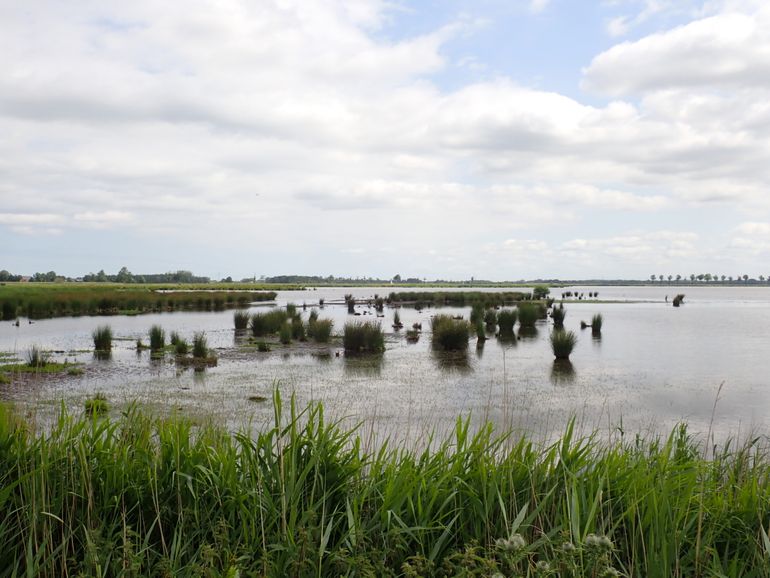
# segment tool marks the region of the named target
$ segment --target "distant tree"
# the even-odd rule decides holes
[[[134,283],[134,276],[125,266],[121,268],[116,276],[116,281],[120,283]]]
[[[728,278],[730,283],[734,282],[733,281],[733,276],[729,276],[729,278]]]
[[[656,276],[657,275],[653,274],[651,276],[650,274],[650,279],[653,283],[655,280]]]
[[[538,285],[533,288],[533,298],[537,300],[544,299],[548,295],[550,291],[548,286],[542,285]]]
[[[673,277],[670,273],[667,278],[669,283],[670,284],[672,280]]]
[[[676,277],[676,281],[679,282],[680,282],[682,278],[681,274],[677,274]]]
[[[690,277],[691,282],[694,282],[696,277],[696,275],[695,274],[691,274]]]
[[[721,274],[721,280],[724,284],[724,282],[726,278],[727,277],[723,274],[722,276]]]
[[[704,275],[704,278],[706,282],[710,282],[712,278],[712,275],[709,273],[708,273]]]
[[[744,274],[743,277],[744,282],[748,283],[749,276],[746,274]]]
[[[396,274],[392,279],[394,283],[399,283],[401,282],[401,278],[400,274]]]
[[[764,275],[760,275],[759,278],[760,282],[764,282],[765,281],[765,277]]]

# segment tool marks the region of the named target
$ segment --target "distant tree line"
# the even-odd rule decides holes
[[[14,275],[10,273],[6,270],[0,270],[0,282],[6,282],[21,281],[22,277],[21,275]]]
[[[656,280],[660,283],[667,281],[669,284],[686,282],[695,283],[741,283],[747,284],[770,283],[770,276],[759,275],[758,278],[752,278],[747,274],[741,274],[733,276],[705,273],[703,274],[692,274],[685,276],[678,274],[674,276],[670,274],[666,276],[662,274],[657,275],[655,274],[650,275],[650,281],[654,283]]]
[[[127,267],[122,267],[116,275],[107,275],[103,269],[96,273],[90,273],[84,276],[82,280],[85,282],[110,282],[131,284],[132,283],[210,283],[210,277],[196,276],[190,271],[180,270],[173,272],[135,275],[128,270]]]

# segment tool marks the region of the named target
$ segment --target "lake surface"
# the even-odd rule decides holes
[[[13,402],[31,418],[45,422],[63,405],[79,412],[86,397],[102,391],[118,411],[134,399],[160,413],[176,412],[196,418],[210,418],[233,429],[248,426],[260,427],[272,418],[271,392],[277,386],[287,399],[293,393],[301,407],[311,400],[324,402],[328,416],[361,425],[361,432],[374,443],[388,436],[400,440],[420,442],[432,431],[444,433],[460,415],[470,415],[474,425],[490,419],[497,425],[547,440],[561,433],[573,414],[584,431],[597,430],[605,435],[626,432],[669,432],[677,422],[687,421],[692,432],[703,435],[711,429],[718,438],[770,433],[770,383],[762,360],[770,353],[770,288],[663,286],[657,287],[572,287],[551,289],[557,300],[563,292],[599,292],[599,302],[567,300],[565,326],[580,336],[569,371],[554,365],[549,342],[551,320],[538,322],[536,334],[506,343],[491,338],[479,349],[473,337],[466,355],[438,354],[430,349],[430,317],[440,310],[398,308],[405,327],[421,321],[424,331],[418,344],[406,343],[405,332],[391,329],[394,308],[386,308],[382,320],[363,304],[356,307],[363,315],[353,319],[381,321],[387,333],[386,351],[382,356],[345,357],[340,343],[276,345],[270,353],[259,353],[233,331],[233,311],[202,313],[171,313],[136,316],[62,318],[0,325],[0,352],[16,352],[21,359],[33,343],[55,352],[54,360],[84,362],[83,376],[34,376],[0,387],[0,398]],[[190,340],[194,332],[203,330],[219,357],[218,366],[199,373],[177,368],[172,356],[153,361],[147,351],[136,353],[135,340],[140,337],[148,343],[147,330],[155,323]],[[329,305],[351,292],[358,300],[387,294],[393,289],[367,287],[278,292],[277,305],[308,303],[304,318],[321,297],[327,302],[319,317],[333,319],[337,333],[351,317],[343,305]],[[117,339],[110,361],[93,359],[91,331],[104,323],[111,325]],[[589,321],[596,312],[605,317],[601,340],[580,329],[580,320]],[[686,294],[685,305],[674,309],[669,302],[678,291]],[[469,316],[469,308],[441,308],[441,312]],[[268,397],[266,402],[248,401],[255,395]]]

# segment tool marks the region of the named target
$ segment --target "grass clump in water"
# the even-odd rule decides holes
[[[591,326],[593,335],[600,335],[602,330],[603,318],[602,314],[595,314],[592,318]]]
[[[152,325],[149,331],[150,347],[151,351],[156,352],[161,351],[165,346],[165,332],[161,326],[157,325]]]
[[[509,336],[513,334],[514,330],[514,326],[518,318],[517,310],[511,309],[501,309],[497,315],[497,323],[501,335]]]
[[[171,331],[169,335],[169,343],[174,346],[175,346],[180,339],[181,339],[179,333],[176,331]]]
[[[316,342],[323,343],[328,343],[330,339],[333,326],[333,321],[329,319],[320,319],[315,322],[313,328],[313,338]]]
[[[270,352],[271,350],[270,346],[264,341],[261,341],[257,342],[257,350],[260,352]]]
[[[467,349],[470,332],[468,323],[463,320],[451,318],[453,317],[445,314],[434,315],[431,321],[431,326],[432,334],[431,341],[434,348],[445,351],[459,351]]]
[[[291,338],[297,340],[301,342],[307,341],[305,324],[303,322],[301,316],[296,316],[291,319]]]
[[[246,310],[236,310],[233,315],[234,326],[235,330],[240,331],[246,330],[248,328],[250,317],[250,313]]]
[[[26,363],[29,368],[42,368],[49,364],[51,360],[50,354],[37,345],[32,345],[30,349],[26,353]]]
[[[297,312],[297,308],[296,304],[292,303],[287,303],[286,308],[286,313],[289,318],[292,318],[296,316]]]
[[[284,325],[288,318],[286,311],[277,308],[266,312],[259,312],[252,314],[250,321],[250,328],[254,337],[260,337],[277,334]]]
[[[558,329],[564,327],[564,320],[566,316],[566,311],[562,306],[557,308],[553,308],[551,315],[554,323],[554,327]]]
[[[484,315],[484,322],[487,327],[492,331],[497,326],[498,318],[497,312],[493,309],[487,309]]]
[[[522,328],[534,328],[536,322],[540,317],[541,314],[539,309],[536,305],[528,303],[523,303],[518,305],[518,319]]]
[[[552,351],[556,359],[563,360],[569,359],[569,357],[577,343],[577,337],[573,331],[557,330],[556,329],[551,333],[550,340]]]
[[[95,395],[87,399],[84,403],[84,411],[86,415],[93,416],[99,416],[106,415],[110,409],[110,405],[106,397],[103,393],[96,393]]]
[[[205,359],[209,357],[209,350],[208,346],[207,339],[204,332],[196,332],[193,337],[193,343],[192,350],[193,358],[198,359]]]
[[[113,335],[110,325],[98,326],[93,332],[92,336],[94,344],[94,348],[96,352],[105,353],[110,352],[112,348],[112,341]]]
[[[185,339],[178,337],[174,345],[175,355],[188,355],[190,348],[189,343]]]
[[[345,324],[343,332],[343,345],[346,352],[351,353],[379,353],[385,350],[384,341],[384,334],[379,323],[373,322],[350,322]]]
[[[279,339],[282,344],[286,345],[290,344],[292,340],[293,329],[293,323],[287,320],[284,324],[279,331]]]

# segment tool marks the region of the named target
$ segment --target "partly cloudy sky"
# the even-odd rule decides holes
[[[88,0],[0,2],[0,268],[23,274],[52,270],[72,276],[103,269],[114,274],[124,264],[135,273],[188,269],[211,277],[290,274],[508,279],[537,278],[647,278],[651,274],[770,275],[770,3],[759,0],[473,0],[192,0],[185,2]]]

